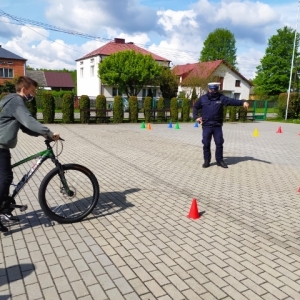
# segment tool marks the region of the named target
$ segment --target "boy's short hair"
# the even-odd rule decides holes
[[[20,76],[17,80],[15,84],[15,86],[16,92],[20,92],[23,87],[29,90],[30,86],[38,87],[38,83],[34,80],[29,77],[25,76]]]

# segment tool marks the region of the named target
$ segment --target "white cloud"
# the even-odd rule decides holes
[[[264,53],[269,38],[285,25],[295,27],[297,3],[293,5],[284,3],[270,6],[260,1],[221,0],[217,2],[205,0],[200,0],[191,5],[187,5],[187,10],[174,10],[170,9],[156,11],[152,8],[140,5],[138,0],[63,0],[48,0],[45,23],[103,38],[99,40],[86,40],[61,33],[58,40],[55,32],[36,27],[32,28],[10,24],[11,20],[0,17],[1,22],[0,31],[0,43],[6,49],[27,59],[29,65],[38,68],[62,68],[75,69],[75,60],[96,49],[117,36],[133,42],[142,48],[149,44],[149,50],[172,61],[173,65],[191,63],[198,61],[203,44],[208,34],[218,28],[226,28],[235,34],[240,72],[247,78],[253,78],[256,67]]]

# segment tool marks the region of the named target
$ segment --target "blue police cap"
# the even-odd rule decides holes
[[[208,83],[208,88],[211,90],[218,90],[219,89],[220,83],[218,82],[210,82],[212,83]]]

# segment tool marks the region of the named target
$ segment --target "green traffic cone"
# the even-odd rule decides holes
[[[145,129],[146,128],[145,123],[146,122],[142,122],[141,127],[141,129]]]
[[[181,129],[179,127],[179,123],[177,121],[175,128],[176,129]]]

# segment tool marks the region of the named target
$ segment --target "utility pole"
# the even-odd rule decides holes
[[[298,10],[297,15],[296,26],[294,40],[293,50],[291,66],[290,75],[289,85],[288,92],[287,102],[286,107],[285,120],[287,120],[288,110],[289,102],[290,98],[290,94],[292,78],[292,74],[294,62],[295,51],[296,45],[297,35],[298,23],[300,3],[300,0],[298,2]]]

